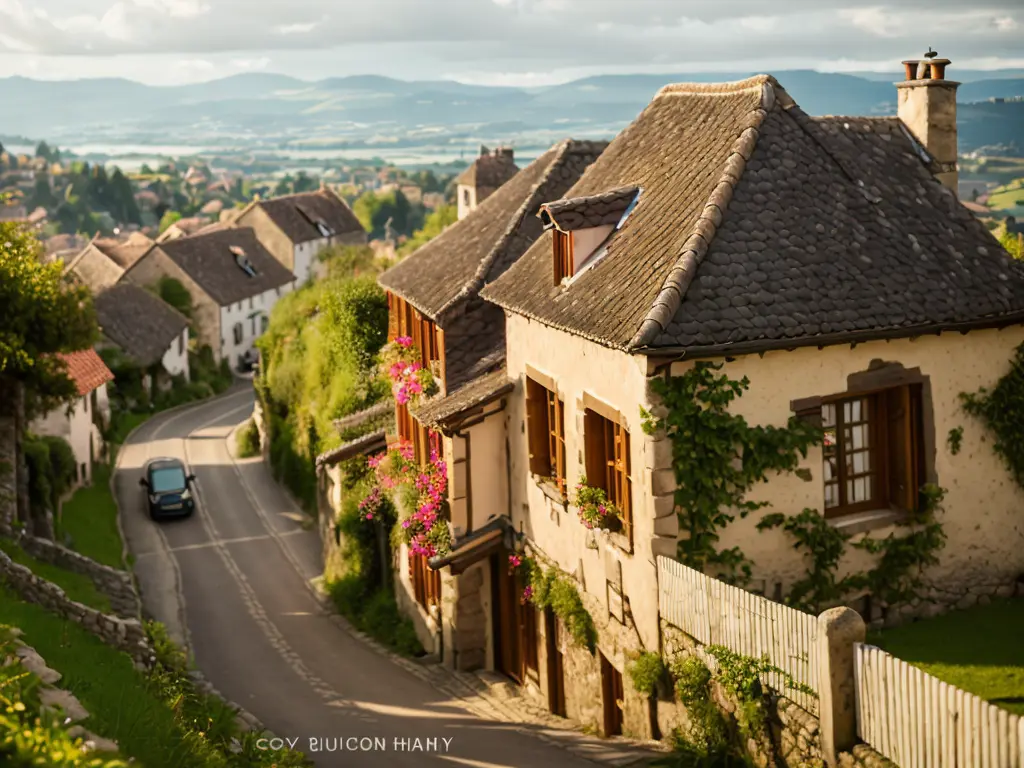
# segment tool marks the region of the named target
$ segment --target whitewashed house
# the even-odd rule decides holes
[[[187,381],[190,376],[188,356],[189,321],[185,316],[149,291],[129,282],[122,282],[98,293],[94,301],[104,345],[113,345],[147,372],[144,383],[147,387],[151,375],[156,373],[159,385],[169,382],[170,377],[182,375]]]
[[[278,298],[292,289],[295,279],[291,272],[279,263],[261,243],[252,228],[221,228],[207,233],[173,239],[156,245],[126,273],[125,279],[140,285],[154,285],[163,277],[171,277],[179,281],[191,295],[198,345],[212,348],[215,360],[227,359],[234,368],[248,355],[254,354],[254,341],[266,328],[271,310]]]
[[[29,429],[36,434],[63,438],[70,444],[76,459],[76,482],[82,484],[89,484],[92,480],[92,464],[101,455],[103,444],[100,425],[109,419],[110,412],[106,386],[113,379],[113,375],[93,348],[57,355],[65,363],[68,376],[76,385],[78,396],[69,406],[61,406],[34,420]]]
[[[317,274],[318,255],[330,245],[364,245],[367,241],[367,233],[345,201],[329,188],[323,187],[318,191],[283,196],[250,204],[235,221],[236,226],[253,228],[264,245],[273,256],[293,273],[300,284]]]

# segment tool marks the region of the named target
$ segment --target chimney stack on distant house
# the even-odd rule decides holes
[[[479,155],[470,167],[456,178],[457,192],[458,220],[463,219],[488,197],[518,172],[514,159],[514,150],[510,147],[498,147],[493,152],[486,146],[481,146]]]
[[[957,137],[956,90],[960,83],[945,79],[945,69],[951,62],[947,59],[936,58],[938,54],[930,49],[921,60],[907,60],[902,62],[905,68],[905,80],[896,84],[898,91],[898,117],[931,158],[933,172],[937,179],[956,194],[958,181],[957,162]]]

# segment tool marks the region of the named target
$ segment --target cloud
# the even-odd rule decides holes
[[[467,77],[496,81],[537,80],[534,74],[589,70],[731,71],[753,67],[823,67],[832,62],[893,62],[922,53],[930,44],[956,63],[981,57],[1020,58],[1019,30],[1024,21],[1021,0],[876,0],[863,8],[850,0],[791,0],[770,5],[761,0],[493,0],[385,0],[340,3],[335,0],[290,0],[286,4],[245,0],[49,0],[47,13],[35,9],[41,0],[0,0],[0,50],[41,56],[172,56],[184,59],[208,59],[218,55],[239,60],[260,60],[270,53],[308,56],[317,51],[368,51],[356,66],[363,71],[381,71],[397,55],[414,78],[461,71]]]

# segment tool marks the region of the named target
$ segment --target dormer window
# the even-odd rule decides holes
[[[555,285],[571,280],[585,268],[595,263],[606,251],[605,247],[611,237],[624,223],[638,202],[641,191],[638,187],[630,186],[591,196],[571,198],[544,204],[538,214],[547,229],[553,229],[553,276]]]
[[[254,277],[258,274],[255,268],[249,260],[244,250],[238,246],[230,246],[229,249],[233,255],[237,264],[250,278]]]

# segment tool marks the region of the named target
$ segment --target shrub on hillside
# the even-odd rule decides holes
[[[32,508],[38,511],[55,511],[61,498],[71,487],[77,478],[77,460],[69,443],[62,438],[51,436],[29,436],[23,443],[24,453],[29,472],[29,497]]]
[[[246,458],[252,457],[260,455],[260,438],[258,428],[254,420],[250,419],[237,433],[237,450],[239,457]]]

